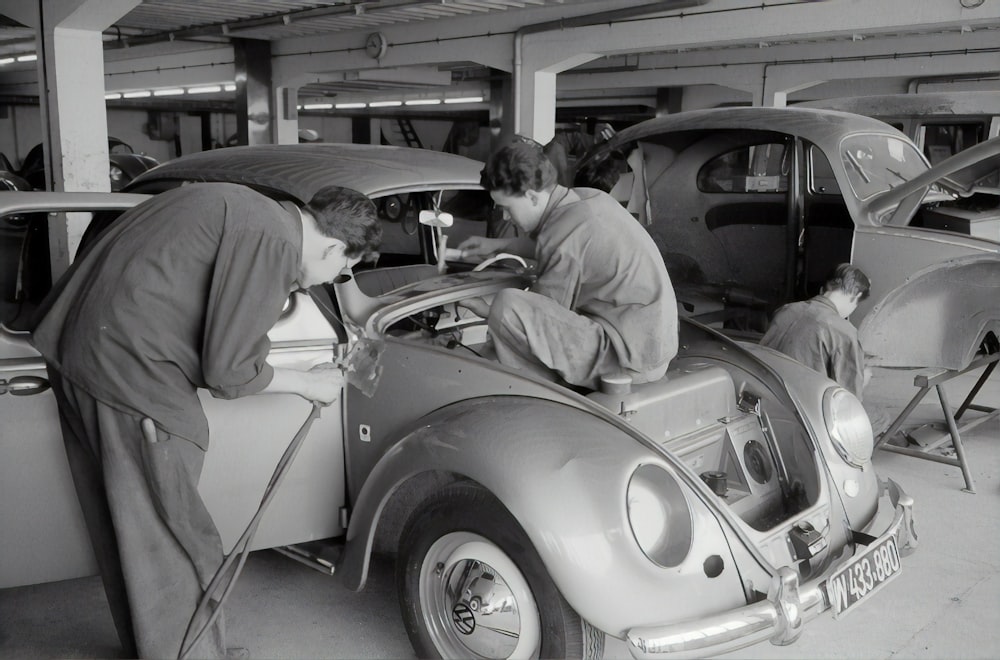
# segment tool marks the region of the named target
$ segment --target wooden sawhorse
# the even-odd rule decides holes
[[[1000,415],[1000,409],[974,404],[974,400],[1000,361],[1000,352],[975,359],[968,367],[960,371],[943,369],[920,372],[914,379],[914,386],[920,388],[918,392],[884,432],[879,435],[874,448],[937,462],[961,468],[966,486],[963,491],[975,494],[974,480],[969,469],[960,433],[980,425]],[[939,440],[919,449],[889,445],[886,441],[898,432],[903,423],[932,387],[936,389],[949,432]],[[982,373],[956,412],[952,413],[943,384],[956,377],[982,368]],[[953,442],[956,458],[945,457],[931,452],[949,440]],[[967,410],[987,413],[959,425],[959,421]]]

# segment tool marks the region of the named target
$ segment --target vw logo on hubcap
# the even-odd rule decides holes
[[[452,610],[452,617],[453,623],[457,631],[464,635],[470,635],[475,629],[476,625],[474,612],[464,603],[457,603]]]

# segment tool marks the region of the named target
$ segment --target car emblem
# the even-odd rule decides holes
[[[465,635],[470,635],[474,631],[476,626],[474,612],[464,603],[459,603],[454,606],[452,613],[453,624],[458,631]]]

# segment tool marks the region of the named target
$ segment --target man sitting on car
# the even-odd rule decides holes
[[[490,305],[479,299],[465,305],[487,321],[499,362],[592,389],[598,388],[601,377],[625,373],[637,384],[661,379],[678,348],[677,308],[674,292],[662,259],[652,238],[616,200],[602,191],[585,188],[566,188],[556,183],[556,171],[539,144],[521,137],[490,155],[481,180],[496,204],[525,235],[514,239],[469,238],[459,246],[465,256],[484,257],[502,250],[537,260],[537,277],[528,291],[509,289],[499,292]]]

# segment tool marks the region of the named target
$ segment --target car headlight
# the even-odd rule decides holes
[[[124,172],[117,166],[111,163],[109,172],[110,180],[114,182],[118,182],[122,181],[124,177]]]
[[[870,461],[874,446],[873,431],[867,414],[861,403],[853,394],[842,388],[835,387],[828,389],[824,395],[823,408],[826,427],[835,447],[843,459],[853,466],[861,468]]]
[[[686,498],[674,477],[661,467],[654,465],[642,465],[635,470],[628,484],[626,496],[629,523],[635,540],[647,558],[662,567],[674,567],[682,562],[690,550],[692,539],[692,525],[691,512]]]

